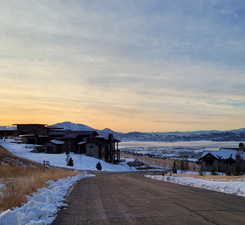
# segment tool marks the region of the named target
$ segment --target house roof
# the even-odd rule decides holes
[[[41,124],[35,123],[37,124],[33,123],[29,123],[31,124],[14,124],[12,125],[21,126],[45,126],[48,124]]]
[[[88,137],[92,135],[93,133],[96,137],[98,134],[96,131],[74,131],[64,130],[63,132],[62,139],[73,139],[79,137]],[[60,133],[61,135],[61,132]]]
[[[64,141],[54,139],[54,140],[49,141],[53,144],[59,145],[63,145],[64,143]]]
[[[231,158],[235,160],[236,158],[237,153],[238,155],[238,149],[234,148],[222,148],[217,151],[209,151],[205,152],[201,155],[200,159],[204,157],[209,154],[210,154],[216,158],[219,159],[226,159]],[[241,156],[245,161],[245,152],[241,152]]]
[[[86,141],[82,141],[76,144],[81,145],[88,143]]]
[[[44,135],[30,134],[22,134],[24,135],[19,135],[19,137],[36,137],[43,138],[47,138],[50,136]]]
[[[0,131],[17,131],[17,128],[16,127],[6,126],[0,126]]]

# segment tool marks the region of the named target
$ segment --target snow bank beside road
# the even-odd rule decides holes
[[[22,206],[12,210],[8,210],[0,214],[0,224],[3,225],[45,225],[51,223],[54,219],[57,212],[59,208],[66,205],[64,202],[65,197],[70,187],[76,182],[81,179],[92,176],[94,175],[87,175],[82,174],[75,176],[58,180],[58,181],[48,181],[48,187],[42,188],[35,193],[28,197],[28,202]]]
[[[219,181],[207,180],[189,177],[177,177],[171,176],[151,175],[144,176],[152,179],[161,180],[174,183],[201,188],[224,193],[232,194],[245,197],[245,180],[235,180]]]

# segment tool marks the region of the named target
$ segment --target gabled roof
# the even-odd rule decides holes
[[[76,144],[81,145],[88,143],[86,141],[82,141]]]
[[[27,124],[29,123],[25,124],[14,124],[12,125],[19,126],[17,125],[26,126],[45,126],[48,124],[41,124],[35,123],[37,124],[33,123]]]
[[[59,135],[62,135],[62,139],[73,139],[79,137],[88,137],[92,135],[96,136],[99,134],[95,131],[76,131],[64,130],[60,130],[62,131],[58,131]]]
[[[201,155],[200,159],[204,157],[209,154],[210,154],[217,159],[226,159],[231,158],[235,160],[238,153],[238,149],[234,148],[222,148],[217,151],[209,151],[205,152]],[[241,152],[241,156],[245,161],[245,152]]]
[[[64,143],[64,141],[54,139],[54,140],[49,141],[53,144],[59,145],[63,145]]]

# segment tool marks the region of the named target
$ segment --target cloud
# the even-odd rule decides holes
[[[245,94],[244,89],[245,80],[244,73],[245,47],[244,15],[245,3],[241,0],[197,0],[185,1],[175,0],[153,1],[109,0],[102,3],[98,0],[92,1],[64,0],[22,1],[12,0],[7,2],[1,0],[0,17],[1,21],[0,50],[0,82],[9,85],[1,91],[6,109],[11,110],[17,102],[25,102],[26,106],[36,104],[40,110],[44,109],[54,115],[66,108],[77,107],[79,110],[71,115],[77,119],[82,111],[84,117],[86,112],[93,111],[94,115],[107,114],[114,118],[127,122],[130,116],[140,114],[141,122],[153,121],[152,117],[160,118],[163,113],[171,121],[171,117],[178,117],[180,111],[189,121],[193,121],[193,128],[198,126],[203,127],[203,123],[205,115],[213,120],[221,121],[216,127],[233,126],[224,120],[234,116],[243,124]],[[179,122],[181,130],[183,124],[180,118]]]

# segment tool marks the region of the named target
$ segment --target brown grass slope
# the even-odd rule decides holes
[[[40,188],[46,186],[46,182],[49,180],[55,180],[66,177],[76,175],[78,172],[71,170],[64,169],[58,168],[51,168],[45,169],[41,164],[24,159],[16,156],[11,153],[0,147],[0,183],[6,185],[0,191],[0,211],[19,206],[26,202],[27,198],[25,197],[36,191]]]

